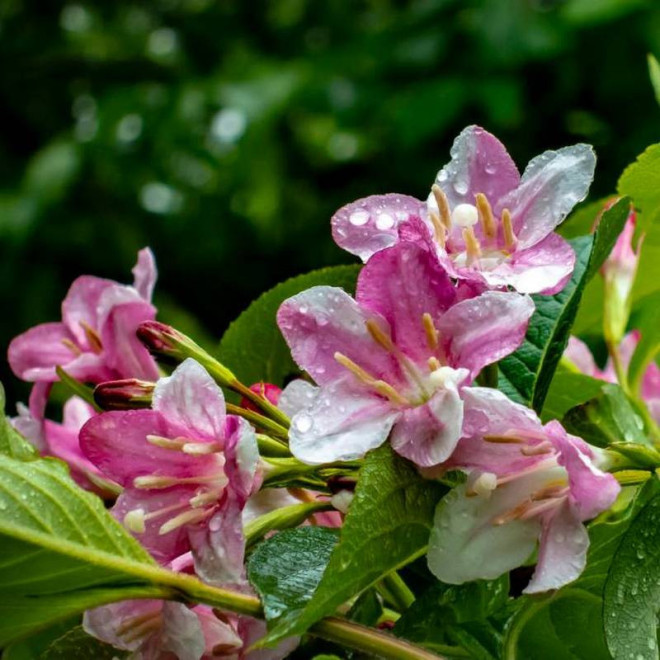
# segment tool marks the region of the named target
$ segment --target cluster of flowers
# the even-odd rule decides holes
[[[578,577],[585,564],[588,536],[583,523],[610,507],[620,491],[599,450],[568,434],[556,420],[543,425],[533,411],[508,399],[497,390],[474,385],[484,369],[519,348],[534,308],[530,293],[551,294],[561,290],[573,272],[575,252],[553,229],[587,193],[596,161],[591,149],[583,144],[545,153],[531,161],[522,176],[500,142],[481,128],[469,127],[460,134],[426,201],[395,194],[368,197],[341,208],[331,220],[335,242],[364,261],[354,298],[338,287],[318,286],[290,298],[282,304],[276,319],[297,363],[315,382],[295,380],[284,389],[257,387],[252,394],[291,420],[288,436],[290,452],[301,464],[318,465],[356,460],[386,441],[430,479],[460,469],[468,478],[439,504],[428,553],[429,568],[442,582],[455,583],[498,576],[528,561],[540,540],[537,567],[526,592],[554,589]],[[162,348],[177,333],[157,323],[151,300],[156,274],[152,254],[144,249],[139,255],[132,287],[93,277],[78,278],[62,304],[62,322],[40,325],[13,340],[8,362],[19,377],[35,383],[28,408],[22,407],[15,426],[44,453],[66,460],[79,484],[115,501],[111,510],[159,562],[175,571],[192,572],[211,584],[247,591],[244,525],[267,511],[302,501],[318,501],[318,494],[298,489],[262,488],[270,466],[259,453],[259,435],[244,415],[229,414],[221,388],[202,365],[190,357],[164,377],[148,349]],[[85,629],[104,641],[153,659],[168,652],[185,659],[215,656],[244,657],[247,648],[264,630],[263,624],[247,617],[220,615],[205,607],[155,601],[128,601],[86,613]],[[99,412],[76,396],[65,404],[62,424],[45,419],[50,386],[64,374],[95,386],[118,409]],[[341,525],[340,513],[315,514],[318,524]],[[291,639],[267,657],[283,657],[296,641]],[[321,503],[344,510],[348,497]],[[658,373],[650,375],[658,392]]]

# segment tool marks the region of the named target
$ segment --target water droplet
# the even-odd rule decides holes
[[[639,560],[643,560],[646,556],[646,554],[643,548],[639,547],[636,551],[636,555]]]
[[[462,195],[466,194],[468,190],[468,181],[461,179],[457,179],[453,185],[454,189],[457,194]]]
[[[370,214],[366,211],[356,211],[350,214],[349,221],[353,226],[360,226],[364,225],[368,222],[370,218]]]
[[[395,222],[394,218],[388,213],[383,212],[379,214],[376,220],[376,225],[378,229],[384,231],[390,229],[394,226]]]
[[[314,425],[314,421],[310,415],[306,413],[303,413],[296,416],[294,422],[296,429],[301,433],[306,433],[310,431]]]
[[[221,520],[218,516],[214,516],[209,522],[209,530],[212,532],[219,532],[222,526]]]
[[[488,163],[485,167],[485,172],[488,174],[495,174],[497,170],[496,166],[494,164]]]
[[[440,183],[444,182],[448,179],[448,175],[445,169],[441,169],[438,173],[436,179],[437,182]]]

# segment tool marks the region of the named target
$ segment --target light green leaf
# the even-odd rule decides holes
[[[660,64],[653,54],[649,53],[647,57],[648,63],[650,80],[655,94],[656,101],[660,104]]]
[[[603,381],[569,370],[560,364],[556,371],[549,388],[542,412],[541,418],[544,423],[553,419],[561,420],[570,409],[581,404],[585,403],[599,394],[604,384]]]
[[[660,291],[645,300],[644,306],[635,317],[635,328],[640,332],[641,337],[629,366],[628,378],[633,390],[637,395],[641,395],[641,387],[645,372],[649,364],[656,356],[660,350]]]
[[[660,144],[655,144],[648,147],[643,153],[638,156],[637,160],[626,168],[619,179],[617,186],[619,193],[631,197],[635,207],[641,211],[640,224],[643,228],[649,227],[660,207]]]
[[[5,405],[6,405],[4,388],[0,382],[0,453],[20,460],[31,460],[37,458],[38,455],[34,447],[17,432],[11,424],[5,414]]]
[[[330,285],[344,288],[349,293],[353,292],[360,267],[355,265],[326,268],[290,279],[278,285],[258,298],[231,324],[223,336],[219,346],[218,359],[235,373],[240,380],[248,385],[260,381],[266,381],[281,386],[287,376],[298,373],[298,369],[290,356],[290,352],[278,328],[275,320],[277,311],[284,300],[304,290],[317,285]]]
[[[427,547],[435,507],[446,489],[438,483],[421,478],[413,466],[396,455],[387,444],[368,454],[360,474],[354,498],[341,530],[340,542],[332,552],[327,568],[311,600],[302,611],[277,623],[265,640],[270,645],[288,636],[303,633],[318,620],[332,613],[347,600],[371,586],[392,571],[404,566],[423,554]]]

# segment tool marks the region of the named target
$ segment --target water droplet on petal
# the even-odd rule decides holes
[[[485,167],[485,171],[487,174],[491,174],[491,175],[496,173],[497,169],[495,165],[488,163]]]
[[[294,420],[294,424],[297,431],[301,433],[305,433],[309,432],[312,428],[314,424],[313,418],[307,413],[303,413],[296,416]]]
[[[383,212],[379,214],[376,220],[376,225],[378,229],[384,231],[390,229],[394,226],[395,222],[394,218],[388,213]]]
[[[466,194],[468,190],[468,183],[466,180],[458,179],[453,184],[454,189],[457,194],[462,195]]]
[[[349,221],[353,226],[360,226],[364,225],[369,221],[370,215],[367,211],[356,211],[350,214]]]
[[[435,180],[439,183],[445,182],[447,180],[448,176],[448,175],[445,169],[444,168],[439,171]]]

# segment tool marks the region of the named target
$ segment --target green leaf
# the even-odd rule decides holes
[[[610,383],[606,383],[601,386],[601,391],[595,398],[568,411],[562,422],[566,430],[582,438],[591,444],[602,447],[615,443],[626,442],[644,444],[648,444],[642,420],[636,412],[620,386]]]
[[[647,57],[648,63],[650,80],[655,94],[656,101],[660,104],[660,64],[654,55],[649,53]]]
[[[560,364],[555,373],[551,383],[545,400],[541,418],[544,423],[552,419],[561,420],[570,409],[581,404],[585,403],[599,394],[604,384],[603,381],[569,370]]]
[[[59,622],[45,629],[33,633],[27,638],[13,643],[2,650],[2,660],[33,660],[40,657],[52,643],[80,624],[80,616],[75,616],[70,619]]]
[[[632,389],[638,396],[641,392],[641,387],[645,372],[648,366],[660,350],[660,291],[646,299],[643,309],[635,316],[635,328],[640,331],[641,337],[630,362],[628,376]]]
[[[542,409],[553,376],[567,343],[586,283],[596,273],[611,250],[624,225],[628,214],[629,200],[624,197],[604,213],[594,236],[576,238],[570,242],[576,253],[576,265],[571,279],[562,291],[552,296],[533,295],[536,311],[530,321],[524,342],[516,352],[500,361],[499,388],[513,400],[532,406],[537,412]]]
[[[435,584],[413,603],[397,622],[393,631],[396,635],[434,650],[452,655],[449,647],[456,644],[470,652],[470,657],[487,659],[498,657],[501,643],[501,635],[487,619],[507,605],[509,587],[508,574],[492,581],[478,581],[461,585],[446,585],[442,583]]]
[[[47,649],[38,656],[37,660],[88,660],[92,658],[96,660],[111,660],[124,658],[128,656],[128,652],[119,650],[114,647],[88,635],[81,626],[77,626],[49,644]]]
[[[605,634],[610,651],[615,660],[632,658],[643,660],[653,660],[659,657],[657,639],[657,615],[660,610],[660,495],[656,495],[642,509],[631,524],[614,555],[605,586],[604,601]]]
[[[229,327],[221,339],[219,348],[218,359],[235,373],[240,380],[248,385],[262,380],[279,385],[283,384],[286,377],[299,372],[297,367],[290,356],[290,352],[278,328],[275,320],[277,311],[284,300],[310,287],[320,285],[329,285],[344,288],[348,293],[353,293],[360,265],[350,265],[325,268],[287,280],[262,295],[247,308]]]
[[[618,181],[617,188],[620,194],[632,198],[635,207],[641,211],[640,224],[644,228],[650,225],[660,206],[660,144],[655,144],[650,146],[630,165],[625,169]]]
[[[311,598],[318,585],[327,566],[331,553],[338,541],[337,531],[329,528],[309,526],[283,531],[258,545],[248,561],[248,578],[262,600],[265,617],[272,624],[287,625],[299,615]]]
[[[383,606],[376,589],[368,589],[360,595],[347,614],[347,618],[357,623],[367,626],[375,626],[378,622],[383,614]]]
[[[368,454],[360,474],[354,497],[343,525],[339,542],[332,553],[327,567],[311,601],[302,610],[276,624],[265,640],[270,645],[288,636],[303,633],[318,620],[333,612],[348,599],[370,587],[392,571],[402,567],[423,554],[427,547],[435,507],[446,489],[438,483],[422,479],[412,465],[395,454],[387,444]]]
[[[20,460],[31,460],[39,457],[35,448],[16,431],[9,421],[5,414],[5,390],[0,382],[0,453]]]

